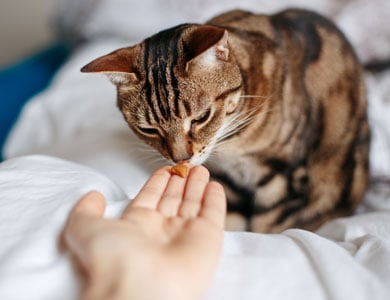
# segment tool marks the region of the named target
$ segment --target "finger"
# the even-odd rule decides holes
[[[215,182],[210,182],[207,186],[205,192],[201,209],[200,216],[212,222],[217,225],[221,229],[223,229],[226,215],[226,198],[225,193],[223,187],[219,183]]]
[[[126,209],[123,214],[123,216],[127,215],[131,207],[144,207],[153,209],[157,209],[156,208],[164,192],[171,177],[170,171],[170,167],[163,167],[154,172],[147,182],[145,184],[137,195],[134,199]]]
[[[105,201],[104,196],[100,193],[96,191],[91,191],[81,198],[72,210],[70,214],[66,225],[64,230],[63,237],[65,243],[70,250],[81,260],[83,260],[83,248],[82,241],[85,237],[88,231],[88,225],[90,225],[92,219],[99,218],[103,216],[105,209]]]
[[[179,209],[178,215],[187,218],[192,218],[198,216],[202,201],[205,189],[209,181],[210,176],[209,171],[205,167],[201,166],[196,166],[191,169],[188,180],[186,184],[184,195],[184,199]]]
[[[69,219],[72,219],[74,216],[79,215],[94,216],[99,217],[103,216],[105,208],[105,202],[104,197],[100,192],[94,191],[90,191],[85,195],[81,198],[71,211]]]
[[[187,178],[182,177],[177,175],[172,175],[165,190],[159,203],[157,209],[163,216],[167,217],[171,217],[176,216],[180,205],[184,196],[185,187],[187,181],[191,175]],[[190,173],[191,174],[191,170]]]

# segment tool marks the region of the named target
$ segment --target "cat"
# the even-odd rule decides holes
[[[225,186],[228,198],[227,229],[245,230],[265,233],[280,232],[291,227],[314,230],[329,219],[352,214],[363,198],[368,181],[369,165],[368,159],[370,132],[367,120],[365,87],[362,68],[352,47],[340,30],[328,19],[314,12],[297,9],[289,9],[273,15],[262,15],[240,10],[229,11],[213,18],[205,24],[183,24],[160,32],[133,46],[119,49],[95,60],[83,67],[81,72],[105,73],[117,87],[117,104],[128,124],[138,137],[157,150],[168,160],[174,163],[204,164],[210,169],[212,176]]]

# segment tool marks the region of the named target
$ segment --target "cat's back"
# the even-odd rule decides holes
[[[229,42],[237,57],[242,70],[254,72],[254,66],[264,70],[268,68],[263,65],[266,55],[270,53],[278,63],[273,65],[293,73],[301,74],[311,95],[315,98],[326,93],[334,81],[344,80],[344,77],[352,78],[357,85],[363,85],[363,74],[361,65],[353,48],[341,30],[328,18],[312,11],[301,9],[288,9],[272,15],[258,14],[242,10],[235,10],[224,13],[211,19],[208,24],[225,28],[228,32],[230,38]],[[364,103],[364,98],[360,97],[360,103]]]
[[[232,10],[216,16],[208,21],[207,24],[222,27],[227,29],[229,33],[242,39],[250,38],[256,36],[260,34],[264,35],[273,40],[274,35],[271,20],[271,16],[262,14],[256,14],[248,11],[242,10]]]
[[[320,32],[325,31],[329,34],[333,35],[342,42],[347,50],[353,53],[353,49],[344,35],[332,21],[326,17],[313,11],[301,9],[287,9],[275,14],[270,15],[253,13],[248,11],[240,10],[233,10],[219,15],[209,20],[207,24],[226,28],[232,34],[242,40],[248,39],[249,40],[256,36],[259,38],[261,36],[268,38],[277,44],[287,37],[298,40],[295,42],[307,43],[307,47],[312,47],[312,52],[320,52],[321,48],[321,39],[325,37]]]
[[[248,11],[238,9],[226,12],[216,16],[209,20],[206,24],[223,27],[229,30],[246,32],[248,36],[252,33],[261,32],[268,36],[274,36],[275,31],[286,30],[292,30],[296,32],[304,32],[309,34],[310,29],[314,26],[325,27],[341,36],[344,40],[344,36],[334,23],[326,17],[313,11],[302,9],[287,9],[277,13],[268,15],[266,14],[258,14]]]

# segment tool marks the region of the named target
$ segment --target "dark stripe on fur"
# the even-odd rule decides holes
[[[249,218],[252,216],[254,208],[254,197],[253,192],[249,190],[244,187],[240,186],[235,182],[226,174],[213,174],[213,179],[214,179],[224,184],[230,188],[234,193],[240,197],[239,203],[232,203],[228,200],[228,212],[236,212],[242,215],[247,218]]]
[[[300,14],[298,15],[285,11],[272,17],[271,20],[272,25],[275,27],[276,31],[285,31],[289,32],[289,36],[296,37],[295,42],[300,43],[305,52],[303,65],[306,66],[311,63],[315,61],[320,57],[320,53],[322,48],[322,43],[321,39],[316,30],[314,24],[319,23],[324,24],[324,18],[314,13],[310,12],[302,11],[304,15]],[[300,39],[296,36],[299,34],[306,40],[302,43]],[[326,24],[326,28],[330,25]]]
[[[273,50],[276,46],[274,41],[269,38],[264,34],[261,32],[257,31],[253,31],[243,30],[235,27],[225,26],[223,27],[228,30],[229,34],[230,33],[236,34],[238,38],[245,40],[250,40],[253,44],[254,45],[261,46],[261,48],[266,49]]]
[[[258,181],[257,186],[257,187],[261,187],[266,185],[275,177],[276,173],[273,171],[270,172],[270,173],[265,176],[260,180]]]
[[[375,61],[368,63],[364,65],[364,69],[370,72],[375,72],[373,73],[385,71],[389,69],[390,69],[390,59],[386,59],[388,60],[379,61]]]
[[[347,153],[346,154],[344,162],[342,166],[342,170],[344,170],[345,184],[343,185],[343,189],[341,193],[340,198],[337,203],[337,208],[344,210],[351,210],[351,204],[350,206],[351,200],[355,203],[355,199],[350,199],[351,188],[353,183],[355,170],[356,166],[356,162],[355,158],[356,148],[359,147],[359,139],[361,138],[358,133],[360,131],[361,121],[354,135],[355,137],[354,141],[352,141]]]
[[[169,47],[171,58],[171,64],[169,69],[169,73],[171,85],[171,89],[173,92],[174,97],[173,98],[173,104],[174,102],[173,108],[171,104],[171,114],[173,111],[174,115],[179,116],[179,105],[180,91],[178,85],[178,81],[177,79],[174,71],[180,61],[179,60],[179,51],[178,51],[181,34],[181,32],[180,28],[176,28],[175,33],[169,42]]]
[[[320,146],[323,138],[325,128],[324,121],[324,115],[325,113],[324,108],[322,102],[319,106],[318,112],[316,117],[316,127],[314,131],[313,132],[313,137],[312,146],[311,144],[312,151],[316,151]]]
[[[149,80],[149,59],[150,45],[149,40],[145,40],[144,59],[144,69],[146,73],[145,83],[144,88],[146,95],[146,100],[156,122],[159,122],[160,120],[157,115],[155,111],[152,99],[152,89],[151,84]]]
[[[168,94],[166,89],[167,87],[167,82],[165,74],[167,67],[167,63],[169,55],[166,41],[170,36],[169,31],[163,31],[157,36],[155,36],[151,39],[152,43],[152,58],[151,65],[154,83],[155,89],[155,97],[157,101],[157,105],[160,111],[162,118],[166,120],[168,119],[168,109],[167,104]]]
[[[180,59],[180,43],[182,31],[187,25],[181,25],[162,31],[150,38],[149,39],[153,55],[150,63],[152,67],[153,77],[154,83],[156,87],[155,94],[159,109],[162,116],[165,120],[169,120],[172,112],[178,116],[179,114],[179,103],[180,93],[177,79],[175,75],[175,67],[182,62]],[[174,111],[172,111],[172,105],[169,100],[169,93],[171,89],[173,93]],[[168,82],[170,78],[170,86]]]
[[[172,88],[174,95],[174,114],[178,117],[180,113],[179,104],[180,92],[177,79],[174,71],[179,62],[179,54],[178,50],[181,33],[182,32],[178,29],[177,29],[174,37],[170,42],[170,46],[172,58],[172,63],[170,68],[171,82]]]
[[[306,162],[303,159],[292,164],[286,162],[278,159],[269,159],[266,164],[273,170],[270,174],[264,177],[258,184],[259,187],[268,184],[276,174],[280,174],[284,176],[288,184],[287,191],[287,196],[282,198],[271,206],[264,206],[256,204],[252,213],[257,215],[267,213],[284,205],[285,208],[280,215],[275,221],[275,224],[281,224],[290,216],[308,204],[308,197],[307,199],[309,184],[308,178],[305,174],[302,178],[299,178],[299,188],[294,187],[294,175],[297,170],[302,167],[305,167]]]

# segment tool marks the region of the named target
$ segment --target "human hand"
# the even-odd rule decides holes
[[[226,201],[223,189],[219,184],[213,182],[209,183],[209,173],[203,166],[192,167],[187,179],[170,174],[170,167],[162,168],[155,172],[126,209],[120,219],[104,219],[105,202],[103,196],[97,192],[90,192],[81,199],[71,212],[64,233],[65,243],[84,270],[87,276],[87,285],[83,294],[83,299],[195,299],[199,299],[209,283],[216,267],[221,250],[224,222],[226,211]]]

